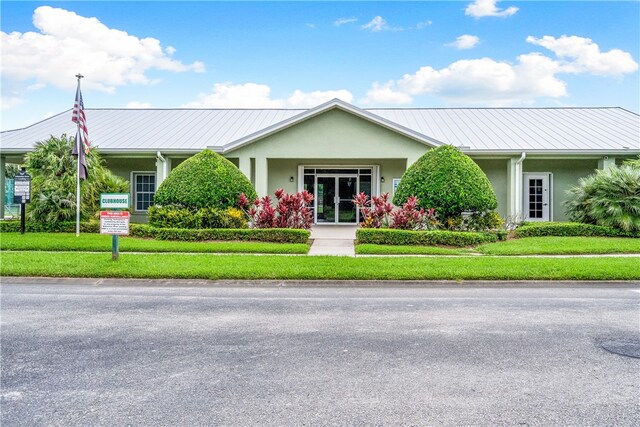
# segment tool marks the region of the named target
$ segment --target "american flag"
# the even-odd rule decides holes
[[[72,121],[78,124],[79,128],[79,136],[84,147],[85,154],[88,154],[90,150],[90,144],[88,136],[88,132],[86,123],[86,119],[81,91],[79,86],[78,86],[72,114]]]

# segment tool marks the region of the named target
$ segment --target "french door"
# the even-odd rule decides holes
[[[550,221],[550,205],[551,201],[550,194],[550,173],[524,173],[524,221]]]
[[[353,202],[358,190],[358,175],[317,175],[315,186],[315,219],[316,223],[351,224],[357,223],[357,210]]]

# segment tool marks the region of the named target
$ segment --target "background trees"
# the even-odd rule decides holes
[[[33,151],[27,154],[25,164],[27,171],[32,176],[32,198],[27,210],[27,216],[29,220],[52,223],[71,220],[75,219],[76,209],[76,160],[71,153],[74,141],[63,134],[59,138],[52,136],[46,141],[37,142]],[[81,182],[81,217],[86,220],[95,217],[100,213],[99,196],[101,192],[129,192],[129,182],[115,175],[105,167],[97,148],[93,148],[87,156],[88,175],[87,179]]]

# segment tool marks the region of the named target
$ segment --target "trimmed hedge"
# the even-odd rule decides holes
[[[216,240],[219,241],[254,241],[284,243],[307,243],[310,236],[310,232],[306,230],[294,229],[191,229],[166,228],[158,228],[142,224],[137,224],[136,227],[132,227],[130,235],[135,237],[152,238],[159,240],[198,241]]]
[[[176,206],[164,206],[154,205],[149,208],[148,213],[149,224],[155,227],[162,228],[200,229],[221,228],[248,228],[248,219],[246,214],[239,209],[231,207],[224,209],[220,209],[212,207],[203,208],[195,210]]]
[[[431,231],[415,231],[391,229],[358,229],[356,233],[357,243],[361,244],[365,243],[387,245],[415,245],[432,246],[437,245],[462,247],[494,242],[506,239],[506,232],[461,232],[437,230]]]
[[[311,233],[307,230],[293,229],[194,229],[158,228],[145,224],[131,223],[129,236],[145,238],[153,238],[159,240],[200,241],[212,240],[223,241],[252,241],[286,243],[307,243]],[[25,227],[27,232],[62,232],[71,233],[75,232],[75,222],[40,223],[26,222]],[[9,221],[0,221],[0,232],[20,232],[20,221],[11,220]],[[100,227],[99,222],[81,222],[81,233],[99,233]]]
[[[237,206],[240,194],[244,193],[250,201],[254,200],[257,196],[254,188],[245,175],[232,163],[227,159],[208,149],[201,152],[179,164],[160,185],[154,197],[154,204],[161,206],[179,205],[186,208],[197,209],[208,207],[223,209]]]
[[[26,221],[25,226],[26,232],[60,232],[73,233],[76,229],[76,223],[71,221],[53,222],[42,222]],[[0,222],[0,232],[20,232],[20,220],[4,220]],[[80,230],[84,233],[100,233],[100,225],[98,221],[80,222]]]
[[[556,236],[571,236],[594,237],[631,237],[640,238],[640,233],[626,232],[615,228],[590,224],[567,222],[546,222],[544,223],[527,223],[517,228],[514,232],[514,236],[518,238],[529,237]]]

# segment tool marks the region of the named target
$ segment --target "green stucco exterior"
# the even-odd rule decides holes
[[[223,154],[251,180],[260,196],[274,193],[279,187],[290,193],[302,189],[300,181],[301,167],[373,167],[374,193],[393,192],[393,180],[401,178],[406,168],[432,147],[413,135],[343,109],[333,108],[227,151]],[[497,211],[503,217],[518,217],[523,212],[523,177],[528,173],[548,173],[551,177],[551,221],[566,221],[563,203],[566,199],[566,191],[595,170],[610,167],[634,156],[612,156],[581,154],[562,155],[526,153],[522,159],[522,153],[498,153],[469,154],[486,174],[494,189],[498,203]],[[174,154],[150,152],[133,156],[111,153],[102,155],[108,168],[131,183],[131,201],[134,208],[135,191],[131,180],[135,172],[155,173],[158,186],[169,172],[189,157],[186,153]],[[17,154],[10,157],[2,155],[0,166],[0,173],[6,162],[19,163],[22,156]],[[136,222],[147,222],[147,213],[134,210],[132,220]]]
[[[523,173],[544,172],[551,173],[552,179],[552,185],[551,189],[552,193],[552,221],[568,221],[563,204],[566,199],[566,191],[571,187],[577,185],[580,178],[585,177],[593,173],[598,167],[598,159],[534,159],[526,159],[523,164]]]

